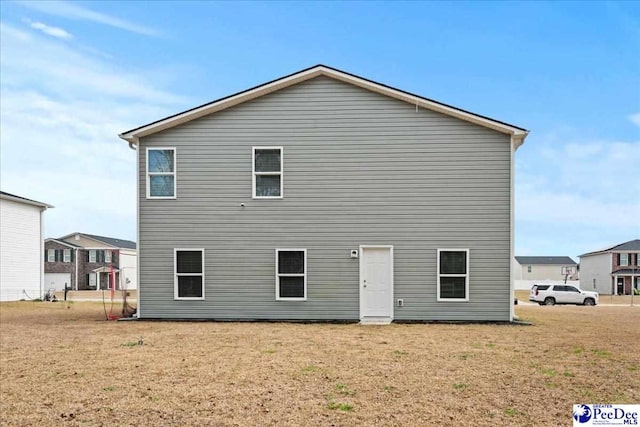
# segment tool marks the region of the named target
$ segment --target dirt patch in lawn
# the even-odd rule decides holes
[[[40,303],[0,303],[0,364],[2,371],[0,386],[1,425],[212,425],[227,426],[268,425],[519,425],[569,425],[573,403],[640,403],[640,309],[629,307],[557,307],[517,306],[517,314],[535,326],[401,324],[385,326],[267,323],[106,322],[101,303]]]

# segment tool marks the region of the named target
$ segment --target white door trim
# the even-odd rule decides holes
[[[360,319],[362,323],[369,323],[388,324],[393,320],[394,314],[394,260],[393,245],[359,245],[359,279]],[[367,321],[364,315],[365,310],[364,303],[364,263],[364,251],[367,249],[389,249],[390,265],[390,312],[388,317],[384,318],[378,318]]]

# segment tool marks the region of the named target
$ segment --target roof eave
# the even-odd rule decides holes
[[[49,238],[45,239],[45,242],[50,242],[50,241],[58,243],[71,248],[77,249],[81,249],[81,247],[69,243],[55,238]]]
[[[98,243],[109,246],[113,248],[119,248],[116,246],[108,243],[101,240],[95,238],[83,233],[76,232],[64,236],[59,238],[59,240],[63,240],[76,235],[80,235],[87,239],[92,240]]]
[[[45,210],[49,208],[54,208],[55,206],[46,203],[40,202],[33,200],[20,197],[15,197],[11,195],[7,194],[1,194],[0,198],[21,203],[39,207],[45,209]]]
[[[420,107],[458,118],[462,120],[486,127],[505,134],[511,135],[514,151],[523,143],[529,132],[525,129],[514,126],[425,98],[406,92],[329,67],[322,65],[318,65],[284,77],[200,106],[120,134],[120,138],[128,142],[131,147],[138,144],[139,138],[147,136],[248,101],[321,75],[333,78],[378,93],[410,103],[418,108]]]

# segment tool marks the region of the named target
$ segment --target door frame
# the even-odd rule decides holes
[[[365,266],[364,261],[364,253],[366,249],[389,249],[390,267],[390,313],[387,319],[392,322],[394,315],[394,250],[393,245],[359,245],[359,259],[360,257],[359,266],[359,303],[360,311],[359,316],[361,321],[365,318],[364,313],[365,309],[364,304],[364,282],[363,275]]]

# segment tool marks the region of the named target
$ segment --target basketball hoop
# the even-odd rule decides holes
[[[564,283],[566,284],[568,279],[572,274],[572,268],[570,267],[563,267],[564,273]]]

